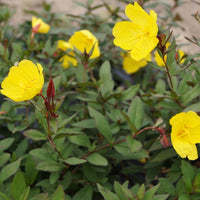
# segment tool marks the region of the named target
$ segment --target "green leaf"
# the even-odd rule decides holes
[[[167,200],[167,199],[169,196],[169,194],[160,194],[162,195],[158,195],[154,196],[152,200]]]
[[[190,105],[186,107],[183,111],[184,112],[192,111],[196,112],[200,112],[200,103],[196,103],[191,105]]]
[[[177,154],[174,150],[175,149],[170,148],[168,149],[166,149],[160,152],[154,157],[149,161],[149,163],[158,162],[160,163],[170,158],[172,158],[178,155]]]
[[[112,80],[111,67],[109,61],[106,61],[101,65],[99,73],[100,79],[102,82],[105,82],[109,80]]]
[[[145,192],[145,186],[146,185],[142,184],[139,189],[137,193],[138,200],[143,200]]]
[[[100,85],[99,90],[100,90],[103,97],[105,98],[109,96],[113,93],[114,83],[114,81],[113,80],[109,80],[105,82]]]
[[[11,176],[16,173],[19,168],[22,158],[20,158],[14,162],[11,163],[3,167],[0,173],[0,184],[4,182],[6,180]]]
[[[48,198],[48,194],[46,193],[42,193],[38,195],[36,195],[36,196],[31,198],[30,200],[47,200]]]
[[[65,193],[63,189],[63,186],[61,185],[59,185],[53,194],[52,200],[65,200]]]
[[[129,159],[127,158],[132,159],[137,159],[148,158],[148,156],[147,152],[143,149],[140,150],[140,151],[132,153],[126,142],[124,142],[119,144],[118,144],[114,146],[114,149],[122,155],[125,157],[123,158]]]
[[[179,200],[191,200],[190,196],[187,194],[181,194],[178,199]]]
[[[73,200],[79,200],[83,199],[84,196],[84,199],[91,200],[92,200],[93,191],[91,186],[89,185],[88,185],[86,186],[81,189],[74,195]]]
[[[3,151],[7,149],[11,146],[14,141],[14,138],[7,138],[0,141],[0,151]]]
[[[191,183],[192,183],[192,182],[194,178],[195,173],[193,168],[192,165],[190,165],[187,161],[181,160],[181,170],[184,177],[189,179]]]
[[[43,140],[47,140],[47,136],[42,133],[41,132],[34,129],[30,129],[26,131],[25,130],[24,135],[29,138],[30,138],[35,141]]]
[[[182,97],[183,105],[185,106],[191,101],[195,98],[199,96],[200,94],[200,85],[198,84],[191,89],[181,96]]]
[[[26,186],[24,175],[21,171],[18,171],[15,175],[11,184],[11,193],[13,198],[15,199],[19,199],[19,198],[23,192],[25,190]]]
[[[38,158],[39,160],[46,161],[51,161],[49,162],[53,161],[56,161],[56,157],[53,153],[52,155],[52,152],[47,150],[43,148],[44,149],[40,148],[36,148],[38,149],[35,149],[31,151],[30,150],[30,154],[34,157]]]
[[[137,84],[135,85],[134,85],[128,88],[127,90],[123,91],[119,100],[122,101],[124,101],[132,99],[136,94],[140,87],[140,86],[141,85]]]
[[[32,157],[33,156],[28,156],[25,163],[25,177],[27,185],[32,185],[34,182],[37,176],[38,172],[35,168],[36,168],[36,164]]]
[[[30,186],[26,188],[21,195],[19,199],[20,200],[28,200],[28,198],[30,190]]]
[[[26,138],[20,142],[17,146],[16,150],[15,151],[17,157],[19,157],[23,156],[28,148],[29,145],[28,142],[27,138]]]
[[[128,146],[130,149],[130,150],[132,153],[135,152],[139,151],[142,147],[142,146],[141,142],[140,142],[133,138],[129,135],[127,137],[126,143],[127,141]]]
[[[194,188],[195,192],[196,192],[200,193],[200,173],[198,173],[195,177],[194,182],[193,186],[194,184]]]
[[[106,137],[110,142],[112,137],[112,132],[108,122],[102,114],[95,110],[91,107],[89,107],[89,110],[90,116],[94,118],[96,123],[96,126],[100,133],[101,134]]]
[[[107,166],[108,164],[108,163],[107,159],[100,154],[98,153],[95,153],[91,154],[91,155],[87,157],[88,162],[94,165],[101,166]]]
[[[122,191],[122,186],[117,182],[115,180],[114,184],[114,188],[117,195],[120,200],[130,200],[126,197],[126,193],[124,193],[123,189]]]
[[[0,158],[0,167],[2,167],[9,159],[10,158],[10,154],[9,153],[5,153],[1,155]]]
[[[0,199],[3,200],[10,200],[10,199],[7,195],[2,193],[1,191],[0,193]]]
[[[59,129],[60,129],[66,126],[77,114],[76,112],[75,114],[74,114],[70,117],[66,119],[63,120],[63,119],[59,121]]]
[[[164,193],[172,195],[172,196],[176,194],[176,190],[174,186],[170,181],[165,178],[159,178],[160,186],[159,191],[160,193]]]
[[[105,200],[120,200],[115,194],[108,190],[103,188],[100,184],[97,183],[97,186],[100,193],[101,193]]]
[[[75,136],[70,136],[68,137],[71,143],[76,144],[80,146],[84,146],[85,147],[90,148],[91,144],[90,145],[89,137],[86,135],[73,135]]]
[[[42,171],[52,172],[61,171],[64,167],[64,165],[60,163],[50,162],[41,162],[37,165],[36,169]]]
[[[157,79],[159,80],[157,81],[155,89],[158,93],[163,94],[165,93],[166,87],[165,81],[161,79]]]
[[[148,200],[153,199],[154,196],[160,185],[161,184],[157,184],[157,185],[151,188],[147,191],[146,192],[144,198],[144,200]]]
[[[87,119],[80,121],[72,124],[72,126],[83,128],[96,128],[95,121],[94,119]]]
[[[175,47],[176,43],[175,45],[175,40],[174,38],[168,50],[166,64],[167,62],[167,66],[171,66],[172,64],[175,60],[175,54],[176,48]]]
[[[143,121],[144,115],[144,111],[143,104],[139,97],[135,97],[132,102],[130,106],[128,111],[128,115],[132,123],[135,125],[136,129],[140,129]]]
[[[87,160],[74,157],[72,157],[67,159],[66,158],[65,162],[71,165],[77,165],[82,164],[87,162]]]

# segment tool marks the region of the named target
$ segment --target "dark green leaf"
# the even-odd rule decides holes
[[[4,151],[5,150],[9,148],[12,144],[14,142],[14,138],[7,138],[0,141],[0,150]]]
[[[77,165],[82,164],[86,162],[87,162],[87,160],[74,157],[73,157],[66,159],[65,162],[71,165]]]
[[[21,171],[18,171],[15,175],[11,184],[11,193],[13,198],[15,199],[19,199],[19,198],[23,192],[25,190],[26,186],[24,175]]]
[[[86,135],[76,135],[72,136],[69,136],[70,143],[71,141],[74,145],[75,144],[89,148],[90,148],[90,144],[89,137]]]
[[[99,133],[106,137],[110,142],[112,137],[112,132],[108,122],[102,114],[95,110],[91,107],[89,107],[89,110],[90,116],[94,118],[95,120],[97,129],[101,132]]]
[[[97,153],[95,153],[91,154],[91,155],[87,157],[88,162],[94,165],[101,166],[107,166],[108,164],[108,162],[105,157],[104,158],[101,154]]]
[[[129,135],[127,137],[126,143],[127,141],[128,146],[130,149],[130,150],[132,153],[135,152],[139,151],[142,147],[142,146],[141,142],[140,142],[133,138]]]
[[[124,101],[132,99],[136,94],[140,87],[140,85],[138,84],[136,85],[134,85],[132,86],[126,90],[122,92],[120,99],[122,101]]]
[[[83,199],[83,197],[88,200],[92,200],[93,191],[91,186],[89,185],[86,186],[81,189],[74,195],[73,200],[79,200]]]
[[[19,159],[3,167],[0,173],[0,184],[2,183],[11,176],[16,173],[16,172],[19,168],[22,158],[19,158]]]
[[[30,129],[24,132],[24,134],[25,136],[34,140],[35,141],[43,140],[47,140],[47,136],[39,131],[38,131],[34,129]]]
[[[0,158],[0,167],[2,167],[9,159],[10,158],[10,154],[9,153],[5,153],[1,155]]]
[[[194,178],[195,173],[193,168],[192,165],[190,165],[187,161],[181,160],[181,170],[184,177],[190,180],[190,182],[192,182]]]
[[[37,176],[38,172],[36,169],[36,164],[32,157],[33,156],[28,156],[25,163],[25,177],[27,185],[32,185],[34,182]]]
[[[64,165],[60,163],[50,162],[41,162],[37,165],[36,169],[41,171],[52,172],[61,171],[64,167]]]
[[[128,111],[128,115],[132,123],[135,125],[136,129],[140,129],[143,121],[144,115],[144,111],[143,104],[139,97],[135,97],[132,102],[130,106]]]
[[[52,200],[65,200],[65,193],[63,189],[62,185],[59,185],[53,194]]]
[[[105,200],[120,200],[115,194],[108,190],[104,188],[99,184],[97,182],[97,186],[100,193],[101,193]]]

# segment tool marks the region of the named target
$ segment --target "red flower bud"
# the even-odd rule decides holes
[[[38,24],[32,28],[32,31],[33,33],[37,33],[39,29],[41,24]]]
[[[55,90],[54,83],[51,77],[50,79],[47,90],[47,98],[49,99],[54,97],[55,95]]]

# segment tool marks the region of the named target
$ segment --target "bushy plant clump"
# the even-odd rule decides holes
[[[145,1],[137,1],[119,0],[123,6],[113,9],[106,0],[95,6],[92,0],[88,0],[86,5],[76,2],[87,11],[82,15],[69,15],[51,12],[51,5],[43,4],[44,9],[41,13],[26,11],[32,15],[32,21],[26,21],[17,27],[10,26],[8,22],[13,12],[5,5],[0,3],[0,79],[1,83],[0,130],[0,199],[5,200],[159,200],[200,200],[200,175],[198,155],[198,151],[200,140],[200,105],[199,101],[200,91],[200,67],[199,54],[185,54],[176,43],[176,38],[171,30],[171,26],[178,26],[172,11],[184,2],[175,0],[172,8],[168,3]],[[165,7],[166,14],[165,18],[158,15],[154,9],[161,4]],[[102,16],[95,13],[98,8],[105,8],[107,15]],[[200,46],[199,38],[187,38],[190,43]],[[194,13],[194,20],[200,22],[198,13]],[[170,19],[172,23],[167,23],[165,19]]]

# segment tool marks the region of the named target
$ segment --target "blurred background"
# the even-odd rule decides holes
[[[170,12],[177,21],[178,27],[172,27],[173,32],[177,39],[177,44],[183,44],[182,49],[187,53],[195,53],[199,52],[199,47],[194,45],[185,44],[189,42],[184,38],[186,37],[190,38],[194,36],[198,38],[200,34],[200,23],[194,19],[193,15],[198,12],[200,12],[200,6],[198,1],[188,0],[170,0],[166,1],[158,0],[149,0],[145,5],[157,3],[160,6],[155,7],[154,11],[155,10],[159,16],[164,16],[166,12]],[[14,14],[10,20],[9,23],[16,26],[21,23],[25,20],[31,20],[32,15],[28,14],[23,11],[30,10],[39,12],[43,8],[42,3],[51,4],[52,12],[61,13],[80,15],[84,13],[87,10],[79,4],[87,4],[88,0],[27,0],[0,0],[1,4],[2,3],[8,4],[10,8],[14,10]],[[114,9],[114,8],[119,7],[124,10],[127,3],[124,3],[123,0],[104,0],[108,3],[110,7]],[[95,10],[99,15],[101,17],[105,17],[108,15],[108,11],[104,8],[100,8]],[[103,0],[97,0],[93,0],[93,5],[99,5],[103,3]],[[170,4],[171,8],[169,10],[165,9],[169,7],[165,6]],[[130,0],[126,0],[126,2],[135,2]],[[92,2],[91,0],[88,1]],[[147,8],[148,11],[148,5]]]

